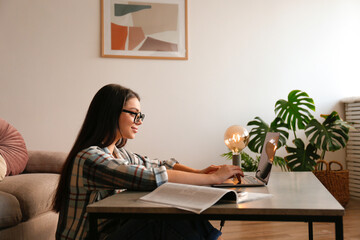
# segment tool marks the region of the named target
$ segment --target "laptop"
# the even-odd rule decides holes
[[[241,177],[241,182],[235,177],[221,184],[215,184],[211,186],[216,187],[253,187],[264,186],[268,184],[269,179],[273,161],[277,147],[279,139],[280,133],[268,132],[265,139],[264,144],[261,155],[257,170],[255,173],[255,178],[254,176],[246,175],[243,177]]]

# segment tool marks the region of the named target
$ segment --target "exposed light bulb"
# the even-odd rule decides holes
[[[226,131],[224,135],[224,141],[227,147],[232,151],[233,155],[233,165],[236,165],[241,167],[240,157],[240,153],[247,145],[249,141],[249,135],[248,131],[244,128],[240,126],[236,125],[234,125],[229,127]]]

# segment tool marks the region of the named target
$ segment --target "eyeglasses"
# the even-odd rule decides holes
[[[129,113],[135,116],[134,119],[134,123],[139,123],[141,119],[142,122],[143,121],[145,117],[145,114],[143,114],[140,112],[135,112],[123,109],[122,111],[128,113]]]

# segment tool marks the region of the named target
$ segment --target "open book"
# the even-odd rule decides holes
[[[258,193],[242,192],[238,193],[234,190],[223,188],[216,188],[204,186],[200,186],[184,184],[173,183],[167,182],[154,190],[150,193],[140,198],[140,200],[148,202],[157,203],[168,205],[177,208],[190,211],[199,214],[203,211],[210,207],[220,200],[229,200],[235,203],[239,203],[267,197],[271,196],[271,194]]]

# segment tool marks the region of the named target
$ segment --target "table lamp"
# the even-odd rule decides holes
[[[240,153],[247,145],[249,141],[249,135],[248,131],[244,128],[240,126],[236,125],[234,125],[229,127],[226,131],[224,135],[224,141],[226,145],[232,152],[233,161],[233,165],[239,166],[241,167]]]

